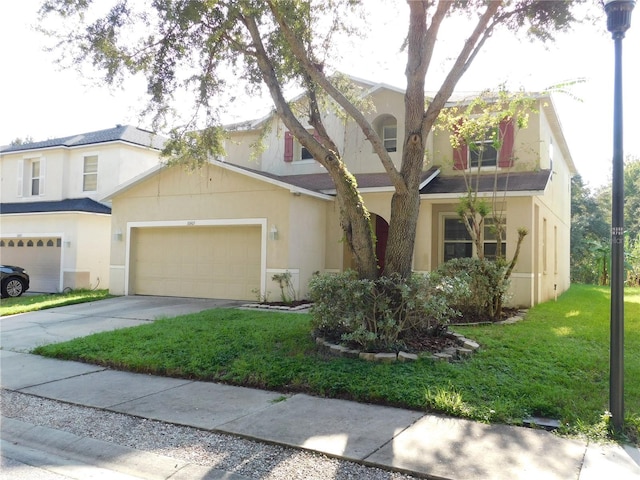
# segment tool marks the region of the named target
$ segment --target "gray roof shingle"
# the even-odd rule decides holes
[[[511,172],[498,174],[497,176],[490,174],[482,175],[478,177],[478,192],[491,192],[495,189],[499,192],[521,192],[544,191],[551,177],[551,170],[541,170],[534,172]],[[420,194],[462,194],[467,192],[468,188],[463,176],[459,175],[457,176],[438,176],[422,188]],[[471,181],[475,182],[475,177],[471,176]]]
[[[82,212],[104,214],[111,214],[111,208],[94,200],[85,197],[85,198],[68,199],[56,201],[41,201],[13,203],[4,203],[0,204],[0,214],[17,214],[36,213],[69,212]]]
[[[56,147],[73,147],[117,141],[121,141],[133,144],[156,149],[162,149],[167,139],[160,135],[135,127],[127,125],[117,125],[116,127],[102,130],[30,143],[0,147],[0,153],[8,153],[29,150]]]

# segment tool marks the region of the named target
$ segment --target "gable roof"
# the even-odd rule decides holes
[[[478,193],[505,192],[508,194],[524,194],[543,193],[547,186],[551,178],[551,170],[541,170],[536,172],[515,172],[501,173],[497,175],[488,174],[478,176]],[[468,188],[464,176],[459,175],[455,176],[439,176],[424,186],[420,191],[421,195],[430,196],[459,196],[468,192]],[[471,182],[476,182],[476,177],[472,177]]]
[[[85,197],[86,198],[67,199],[56,201],[41,201],[13,203],[6,203],[0,204],[0,214],[50,213],[71,212],[78,212],[102,214],[111,214],[111,208],[105,205]]]
[[[63,147],[68,148],[119,141],[160,150],[163,146],[167,139],[162,136],[149,131],[128,125],[116,125],[116,127],[112,128],[42,141],[10,146],[0,147],[0,153],[8,153],[31,150],[58,147]]]
[[[288,189],[294,193],[299,193],[327,200],[332,200],[336,193],[335,185],[328,173],[322,173],[291,175],[278,175],[212,159],[211,164],[258,180],[267,182]],[[377,173],[354,174],[360,191],[393,191],[393,186],[386,171]],[[168,166],[164,164],[158,164],[140,175],[122,184],[114,191],[101,199],[108,202],[120,194],[145,181]],[[422,173],[421,187],[433,180],[440,172],[436,166]]]

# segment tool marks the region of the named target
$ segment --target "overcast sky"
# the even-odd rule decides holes
[[[541,91],[552,85],[582,77],[585,81],[571,89],[572,95],[556,95],[554,99],[569,148],[579,173],[593,188],[610,182],[612,142],[613,59],[614,48],[604,17],[597,25],[583,25],[570,34],[562,34],[548,49],[538,43],[532,44],[505,34],[495,35],[486,44],[485,52],[478,57],[459,85],[457,91],[478,91],[504,84],[509,88]],[[145,84],[140,79],[127,82],[125,91],[110,89],[80,77],[74,70],[61,71],[55,64],[55,56],[42,50],[47,40],[32,28],[37,19],[38,0],[4,1],[0,7],[0,109],[0,145],[29,136],[37,141],[107,128],[120,124],[139,125],[138,115],[144,105]],[[373,30],[380,31],[376,25],[383,24],[389,36],[368,39],[364,46],[346,47],[345,59],[337,66],[347,74],[404,88],[404,56],[398,52],[403,35],[402,25],[406,25],[406,2],[398,0],[394,12],[381,8],[379,14],[367,18]],[[638,7],[623,45],[625,155],[640,156],[640,7]],[[447,55],[452,55],[442,45],[457,47],[464,40],[452,29],[442,32],[439,53],[429,78],[427,89],[436,90],[444,72]],[[238,112],[247,112],[247,118],[254,118],[266,112],[256,112],[254,105],[238,102]]]

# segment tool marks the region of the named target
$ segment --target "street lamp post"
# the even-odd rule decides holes
[[[607,17],[607,27],[615,43],[614,115],[613,130],[612,206],[611,257],[611,310],[610,339],[610,407],[614,431],[622,432],[624,421],[624,245],[623,241],[624,229],[624,184],[623,133],[622,76],[622,40],[630,26],[631,13],[635,5],[635,0],[604,0],[604,7]]]

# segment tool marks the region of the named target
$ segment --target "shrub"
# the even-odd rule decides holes
[[[314,303],[311,311],[313,331],[318,335],[334,341],[343,341],[371,351],[396,351],[406,346],[405,340],[417,336],[442,334],[449,320],[457,314],[450,306],[450,300],[458,294],[445,285],[433,283],[430,275],[420,275],[416,274],[405,280],[397,276],[382,277],[376,280],[368,280],[358,279],[355,272],[349,271],[343,273],[318,275],[310,281],[310,296]]]
[[[440,266],[434,274],[444,286],[452,282],[457,290],[457,295],[452,305],[465,317],[473,319],[488,319],[495,320],[499,312],[507,294],[509,283],[504,277],[506,267],[498,262],[483,260],[476,258],[457,258],[449,261]]]

